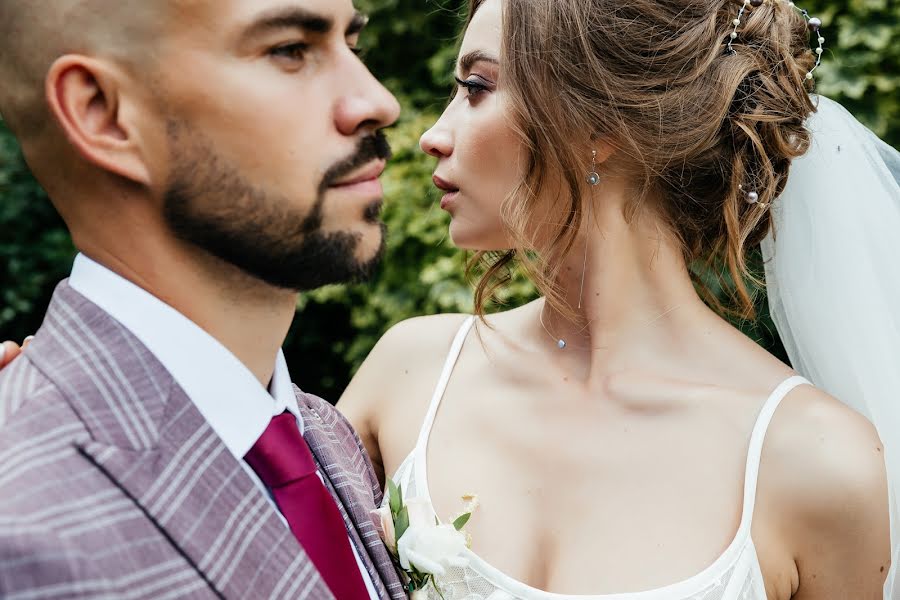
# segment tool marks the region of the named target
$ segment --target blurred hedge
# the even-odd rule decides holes
[[[305,389],[336,399],[351,374],[381,334],[394,323],[417,314],[471,310],[471,291],[464,278],[465,255],[453,249],[447,238],[448,218],[436,207],[437,197],[429,182],[434,162],[418,150],[418,137],[439,115],[448,95],[460,15],[466,0],[358,0],[358,6],[372,17],[363,42],[369,67],[400,97],[405,109],[400,123],[389,132],[396,156],[386,176],[387,207],[385,217],[390,227],[388,256],[376,282],[365,286],[334,286],[302,296],[298,306],[298,318],[285,347],[295,381]],[[61,222],[37,185],[32,181],[9,133],[0,125],[0,339],[19,339],[38,327],[55,283],[67,274],[74,253]],[[895,147],[900,144],[900,2],[885,0],[849,0],[827,3],[821,0],[802,4],[823,20],[828,49],[817,77],[820,92],[838,100]],[[778,354],[781,348],[766,315],[756,323],[739,324],[747,333]],[[513,305],[531,297],[531,287],[518,279],[504,298]]]

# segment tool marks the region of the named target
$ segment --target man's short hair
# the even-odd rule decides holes
[[[157,0],[0,0],[0,114],[19,139],[40,135],[50,118],[44,90],[46,76],[53,63],[61,56],[71,53],[108,56],[120,59],[134,58],[142,54],[137,49],[152,38],[153,23],[158,23],[158,15],[167,3]]]

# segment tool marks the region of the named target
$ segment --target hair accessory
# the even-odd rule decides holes
[[[758,205],[764,209],[768,208],[769,204],[767,203],[759,203],[759,195],[757,191],[751,191],[749,192],[745,192],[745,199],[748,204],[754,205]],[[739,185],[739,190],[744,191],[743,185]]]
[[[797,7],[793,1],[785,2],[782,0],[744,0],[738,14],[732,21],[733,29],[730,33],[727,48],[729,54],[735,54],[732,44],[739,36],[738,32],[744,16],[747,12],[762,5],[767,2],[774,4],[785,3],[789,7],[801,13],[806,20],[809,30],[817,35],[818,46],[815,50],[816,56],[816,61],[813,67],[805,76],[805,80],[812,80],[814,71],[820,66],[822,57],[824,50],[825,39],[820,32],[822,21],[818,18],[810,16],[808,12],[804,9]]]

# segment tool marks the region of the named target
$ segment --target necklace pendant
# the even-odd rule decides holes
[[[562,339],[559,339],[557,343],[558,348],[561,350],[565,349],[567,345],[566,341]]]

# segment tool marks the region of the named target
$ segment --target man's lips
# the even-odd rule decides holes
[[[330,187],[345,187],[376,180],[382,175],[386,167],[386,161],[382,159],[372,162],[364,168],[358,171],[352,175],[334,183]]]

